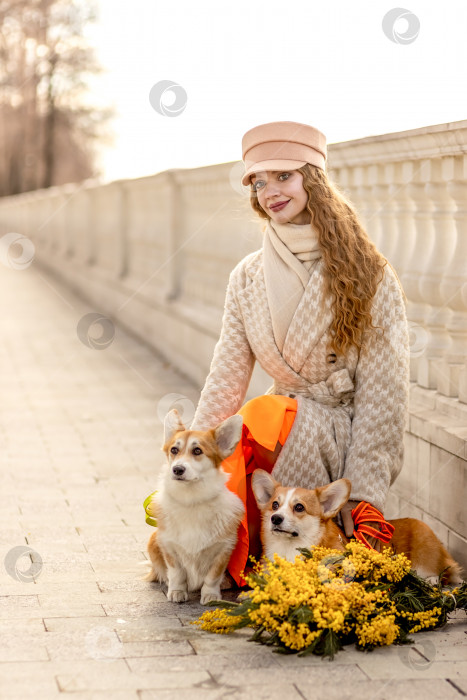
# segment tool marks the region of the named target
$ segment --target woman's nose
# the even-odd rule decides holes
[[[280,189],[279,184],[273,181],[271,181],[266,183],[263,189],[264,192],[266,196],[271,197],[277,194],[280,194]]]

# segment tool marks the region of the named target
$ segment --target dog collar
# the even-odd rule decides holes
[[[154,527],[157,527],[157,520],[155,516],[153,505],[153,498],[158,492],[157,490],[152,493],[144,500],[143,505],[146,515],[146,523]]]

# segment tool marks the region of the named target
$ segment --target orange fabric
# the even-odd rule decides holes
[[[259,445],[267,450],[274,452],[278,441],[282,446],[286,440],[294,421],[297,410],[297,401],[286,396],[274,395],[264,395],[247,402],[238,412],[244,419],[242,438],[233,454],[222,463],[223,470],[230,475],[227,487],[241,498],[244,504],[246,513],[239,527],[237,544],[229,560],[228,571],[238,585],[245,585],[245,581],[241,574],[246,567],[250,548],[249,526],[259,528],[260,524],[259,512],[254,503],[254,497],[251,491],[251,475],[255,469],[262,468],[271,471],[271,464],[262,463],[254,446]]]
[[[354,522],[354,527],[353,536],[368,548],[374,550],[366,539],[365,534],[378,539],[385,543],[389,542],[392,537],[394,530],[394,526],[385,520],[381,512],[369,503],[361,500],[358,505],[351,511],[351,516]],[[379,523],[382,530],[378,530],[365,523]]]

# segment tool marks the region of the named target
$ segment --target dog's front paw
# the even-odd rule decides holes
[[[217,589],[207,588],[203,586],[200,597],[200,603],[203,605],[208,605],[211,601],[220,600],[222,599],[220,588]]]
[[[170,602],[179,603],[186,602],[188,599],[188,594],[186,590],[179,590],[173,589],[175,590],[169,590],[167,594],[168,599]]]

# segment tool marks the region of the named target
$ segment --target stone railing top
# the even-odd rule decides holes
[[[467,154],[467,120],[463,120],[397,132],[371,136],[359,139],[329,144],[329,164],[332,168],[351,167],[358,165],[368,165],[380,162],[390,162],[401,161],[409,159],[413,160],[454,155]]]

